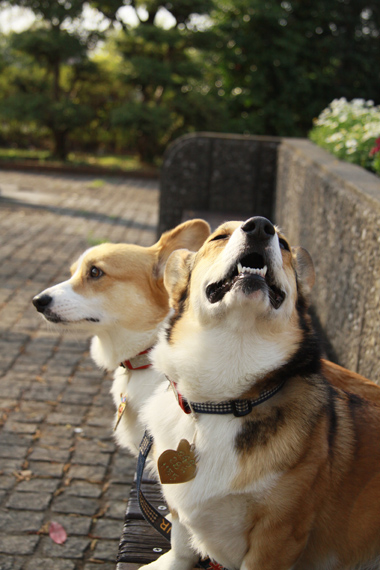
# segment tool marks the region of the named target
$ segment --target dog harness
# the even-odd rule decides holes
[[[140,370],[148,368],[152,366],[148,356],[153,347],[148,348],[148,349],[141,352],[134,357],[131,357],[128,361],[128,359],[120,363],[120,367],[121,366],[132,371],[135,370]]]

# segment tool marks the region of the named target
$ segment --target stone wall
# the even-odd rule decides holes
[[[257,214],[272,218],[276,175],[277,147],[281,139],[269,137],[230,135],[211,133],[198,133],[181,137],[170,145],[164,157],[160,180],[160,213],[158,230],[159,234],[181,222],[188,212],[210,212],[226,214],[226,219],[236,218],[241,219]]]
[[[316,321],[326,342],[329,356],[335,361],[380,383],[380,179],[356,166],[341,162],[309,141],[302,139],[286,139],[206,133],[198,133],[179,138],[169,147],[164,159],[161,176],[159,233],[176,225],[184,218],[203,214],[212,222],[212,214],[221,213],[225,219],[246,219],[253,215],[263,215],[280,225],[293,245],[301,245],[310,251],[316,270],[316,281],[312,300]]]
[[[276,201],[274,220],[281,226],[293,245],[301,245],[309,251],[314,261],[316,272],[316,281],[313,293],[313,303],[319,321],[329,340],[339,363],[380,383],[380,182],[379,178],[354,165],[341,162],[309,141],[302,139],[284,139],[278,150]]]

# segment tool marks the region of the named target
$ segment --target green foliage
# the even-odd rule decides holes
[[[309,134],[310,139],[342,160],[357,164],[380,174],[380,106],[375,106],[373,101],[365,101],[359,98],[349,102],[344,98],[333,100],[314,122],[313,128]]]
[[[137,156],[133,155],[98,155],[74,152],[69,152],[65,163],[74,167],[85,166],[103,167],[111,170],[113,169],[129,171],[139,170],[145,166],[139,160]],[[57,160],[50,151],[45,150],[10,148],[0,148],[0,160],[10,161],[31,160],[41,164],[51,163],[58,164],[63,164]],[[98,179],[95,186],[100,187],[100,183]]]
[[[378,100],[380,91],[379,44],[380,4],[378,0],[167,0],[90,0],[88,4],[108,18],[109,27],[104,33],[86,31],[80,25],[86,0],[7,0],[6,4],[31,8],[37,16],[36,22],[28,31],[0,39],[0,143],[11,141],[24,146],[28,142],[46,147],[53,139],[56,155],[64,158],[71,147],[84,150],[139,153],[140,160],[154,162],[171,140],[185,133],[201,130],[288,136],[305,136],[310,129],[314,117],[335,98]],[[119,9],[126,5],[135,11],[137,26],[121,21]],[[170,25],[159,26],[163,8],[171,15]],[[100,38],[105,40],[102,50],[91,53]]]
[[[378,56],[380,5],[376,0],[285,0],[281,3],[277,0],[224,0],[221,10],[215,13],[216,27],[219,37],[217,47],[220,51],[219,62],[221,73],[219,90],[228,105],[230,120],[228,128],[240,132],[277,135],[304,136],[309,129],[313,118],[337,95],[351,99],[357,97],[376,99],[380,91],[380,68],[376,63]]]
[[[6,130],[10,131],[9,124],[15,122],[38,126],[49,131],[54,141],[55,155],[61,159],[65,159],[67,154],[67,138],[69,133],[88,124],[94,115],[91,107],[80,101],[78,95],[78,82],[86,75],[92,74],[94,80],[97,66],[88,60],[88,45],[93,41],[93,37],[79,37],[74,31],[70,32],[63,27],[81,15],[85,1],[73,0],[69,2],[45,0],[9,0],[7,4],[31,8],[41,19],[39,23],[31,29],[21,33],[15,33],[10,36],[5,52],[4,63],[4,71],[7,76],[7,80],[0,105],[0,113]]]
[[[133,87],[126,101],[111,112],[111,124],[119,130],[123,129],[133,134],[132,141],[143,161],[152,161],[163,152],[166,145],[174,138],[193,129],[205,129],[210,123],[206,116],[206,110],[212,109],[210,117],[216,118],[222,116],[222,107],[215,104],[217,96],[209,87],[209,80],[215,82],[215,75],[209,63],[214,46],[215,34],[207,30],[200,31],[192,23],[192,16],[196,13],[205,14],[212,6],[211,2],[191,2],[184,0],[164,4],[152,0],[143,4],[149,16],[135,28],[125,29],[117,38],[115,46],[124,59],[119,71],[119,80]],[[159,9],[164,6],[176,20],[175,25],[168,29],[157,26],[155,17]]]
[[[85,0],[15,0],[6,0],[3,4],[11,6],[18,6],[32,10],[40,18],[56,27],[59,27],[68,19],[72,20],[79,17],[82,13]]]
[[[14,49],[30,56],[42,65],[53,69],[58,62],[66,62],[71,58],[75,58],[78,62],[86,58],[86,46],[84,46],[79,38],[74,35],[70,34],[65,30],[44,28],[38,28],[34,30],[30,30],[17,34],[11,35],[10,47]]]

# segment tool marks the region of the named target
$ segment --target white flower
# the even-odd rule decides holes
[[[326,142],[331,143],[335,142],[340,141],[344,138],[343,137],[342,133],[338,132],[334,133],[326,138]]]

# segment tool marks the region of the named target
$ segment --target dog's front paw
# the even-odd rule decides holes
[[[197,562],[198,558],[195,554],[187,556],[180,556],[176,555],[173,550],[171,550],[161,556],[155,561],[141,567],[139,570],[192,570]]]

